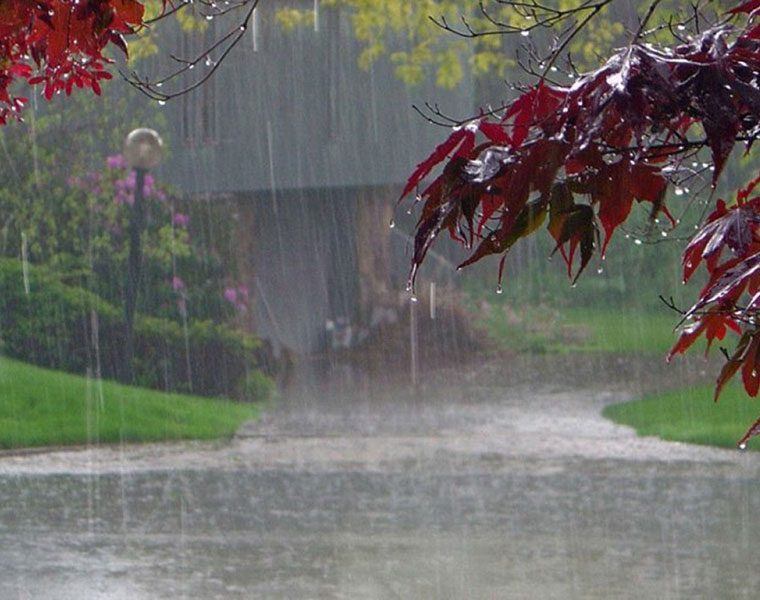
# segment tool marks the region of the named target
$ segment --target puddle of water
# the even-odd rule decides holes
[[[660,385],[671,378],[647,363],[624,363],[592,391],[587,389],[595,366],[581,362],[567,370],[579,383],[532,382],[533,374],[554,365],[550,360],[533,372],[518,364],[508,368],[448,372],[458,386],[447,391],[424,380],[415,394],[361,380],[330,382],[284,399],[233,444],[150,446],[2,458],[0,462],[0,579],[4,598],[172,600],[181,599],[307,598],[364,600],[407,598],[455,599],[468,598],[546,599],[679,598],[714,600],[755,597],[760,584],[752,543],[760,534],[760,457],[636,438],[631,432],[605,422],[598,414],[603,404],[629,393],[632,386]]]
[[[0,481],[0,579],[20,598],[252,598],[557,598],[753,598],[760,583],[752,543],[760,534],[760,483],[756,478],[725,474],[719,468],[587,460],[548,472],[443,474],[429,473],[186,472],[134,474],[125,480],[113,474],[92,479],[83,476],[3,477]]]

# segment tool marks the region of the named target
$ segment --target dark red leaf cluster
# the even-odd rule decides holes
[[[401,199],[423,186],[423,180],[439,165],[442,170],[416,194],[421,210],[415,233],[410,285],[435,238],[444,231],[474,250],[462,267],[489,255],[501,255],[500,280],[506,254],[515,243],[545,224],[567,264],[569,276],[577,278],[598,250],[603,256],[615,231],[628,218],[635,201],[649,203],[651,216],[668,213],[664,203],[670,174],[687,157],[704,147],[711,154],[713,188],[729,155],[738,141],[749,147],[760,134],[760,26],[754,19],[760,12],[760,0],[749,0],[731,12],[749,15],[742,29],[724,25],[709,30],[673,48],[660,48],[638,41],[618,52],[599,69],[576,79],[572,85],[556,86],[542,80],[518,96],[501,115],[481,115],[455,128],[446,141],[415,169],[402,192]],[[703,264],[710,278],[695,304],[684,315],[684,327],[669,356],[686,351],[698,338],[723,340],[729,329],[740,335],[738,345],[719,375],[715,394],[716,400],[726,382],[739,370],[748,395],[758,395],[760,383],[760,196],[752,196],[760,177],[738,193],[735,204],[728,206],[722,199],[685,251],[682,272],[685,282]],[[741,441],[760,432],[760,419]]]
[[[753,140],[760,132],[760,46],[753,30],[738,33],[726,27],[711,29],[688,43],[669,50],[636,43],[615,54],[603,67],[578,79],[572,86],[560,87],[542,81],[516,98],[501,117],[481,116],[455,128],[445,142],[414,170],[401,195],[402,199],[416,189],[435,167],[443,163],[442,172],[417,195],[423,207],[417,226],[411,281],[437,235],[444,230],[475,250],[464,266],[491,254],[505,254],[518,239],[533,232],[549,213],[548,229],[571,270],[579,248],[578,277],[599,246],[596,239],[603,232],[602,255],[617,227],[627,218],[635,201],[650,203],[652,216],[665,210],[664,199],[668,180],[663,168],[669,161],[701,145],[709,147],[714,167],[713,184],[737,139]]]
[[[722,340],[729,329],[741,336],[733,353],[729,356],[718,377],[715,392],[716,402],[727,381],[740,371],[745,391],[754,398],[760,390],[760,322],[756,321],[760,313],[760,196],[751,196],[759,181],[759,177],[737,193],[736,203],[729,207],[721,199],[705,224],[689,243],[683,255],[683,274],[685,283],[702,264],[708,273],[708,281],[700,292],[698,300],[684,315],[684,326],[668,358],[685,351],[702,335],[707,341],[708,350],[714,339]],[[745,443],[749,436],[760,433],[760,427],[756,422],[740,443]]]
[[[9,88],[15,80],[22,79],[33,85],[43,85],[44,96],[48,99],[60,92],[70,94],[74,88],[91,88],[96,94],[100,94],[100,80],[112,78],[105,66],[111,61],[102,55],[104,50],[110,43],[126,53],[126,45],[123,37],[141,26],[144,12],[143,3],[137,0],[3,0],[0,4],[0,123],[5,123],[10,116],[19,113],[27,99],[13,94]]]

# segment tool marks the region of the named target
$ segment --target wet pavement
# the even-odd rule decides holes
[[[619,358],[559,363],[550,358],[448,370],[427,376],[418,390],[410,390],[402,374],[375,382],[345,370],[320,383],[297,386],[230,442],[92,448],[0,457],[0,598],[102,599],[394,598],[756,598],[760,577],[752,543],[760,533],[760,455],[645,439],[598,416],[603,405],[660,388],[673,381],[696,380],[713,375],[703,364],[678,364],[663,372],[660,361],[633,361]]]

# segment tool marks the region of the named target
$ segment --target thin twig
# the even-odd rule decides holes
[[[639,27],[632,40],[631,41],[631,45],[637,43],[642,36],[643,33],[649,20],[652,16],[656,8],[662,0],[653,0],[649,6],[648,9],[640,23]]]

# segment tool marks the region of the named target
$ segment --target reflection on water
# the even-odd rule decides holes
[[[0,576],[7,598],[352,598],[754,598],[760,583],[752,542],[760,536],[760,482],[719,466],[571,459],[549,470],[534,464],[515,472],[445,473],[411,472],[386,473],[230,472],[196,471],[98,476],[4,476],[0,482]]]

